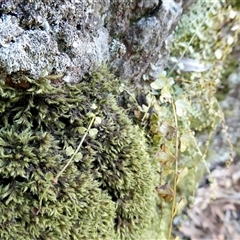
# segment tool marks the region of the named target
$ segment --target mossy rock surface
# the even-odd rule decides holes
[[[114,95],[118,84],[108,72],[105,70],[94,74],[90,77],[75,85],[64,84],[44,78],[36,81],[28,79],[13,84],[10,80],[1,82],[0,87],[0,182],[0,239],[57,239],[140,239],[151,226],[156,204],[154,191],[156,172],[156,164],[149,156],[143,132],[129,120],[123,109],[118,106]],[[65,166],[74,150],[76,150],[90,122],[93,115],[98,117],[84,141],[78,154],[56,182],[52,181]]]

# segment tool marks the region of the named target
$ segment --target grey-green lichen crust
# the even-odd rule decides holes
[[[76,0],[72,1],[52,0],[25,1],[17,0],[1,0],[0,5],[0,77],[4,78],[6,74],[22,75],[22,73],[35,79],[43,75],[56,74],[64,74],[64,82],[77,82],[79,78],[92,71],[107,61],[120,77],[130,80],[139,79],[149,68],[151,63],[155,65],[155,74],[159,74],[166,61],[164,43],[179,20],[182,11],[181,2],[172,0],[163,1],[157,0],[140,1],[136,0],[126,1],[120,0],[84,1]],[[160,51],[163,47],[164,51]]]
[[[0,171],[0,239],[57,239],[140,239],[151,227],[156,205],[156,196],[154,190],[157,168],[147,152],[147,145],[142,131],[129,120],[123,109],[118,106],[114,95],[117,83],[107,71],[103,70],[75,85],[71,85],[45,79],[33,80],[28,79],[13,83],[11,79],[0,82]],[[81,148],[78,157],[63,173],[56,183],[52,181],[65,165],[70,158],[68,150],[77,148],[91,119],[92,114],[98,117],[101,121],[94,124],[91,128],[97,130],[95,135],[87,135]],[[42,206],[39,205],[42,198]]]

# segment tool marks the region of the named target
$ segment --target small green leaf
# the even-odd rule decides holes
[[[155,81],[150,84],[151,87],[155,90],[159,90],[163,88],[165,86],[171,87],[169,86],[173,85],[174,82],[172,78],[170,78],[166,77],[165,73],[166,74],[165,72],[164,74],[160,75]]]
[[[180,172],[177,176],[177,185],[188,173],[188,168],[186,167],[182,169],[181,170]]]
[[[176,110],[176,114],[180,117],[185,116],[188,111],[188,110],[190,106],[189,100],[188,102],[186,99],[179,99],[175,102]]]
[[[84,127],[78,127],[77,129],[78,133],[83,135],[86,131],[87,129]]]
[[[157,152],[156,156],[158,161],[163,164],[163,165],[168,166],[172,165],[175,160],[175,156],[173,155],[169,152],[165,152],[160,150],[160,151]]]
[[[91,138],[95,138],[98,132],[99,131],[95,128],[93,128],[89,130],[89,135]]]
[[[149,80],[149,76],[147,74],[143,74],[143,79],[144,81]]]
[[[155,81],[150,84],[150,85],[153,89],[158,90],[162,89],[166,84],[166,82],[164,78],[157,78]]]
[[[188,196],[188,201],[190,204],[194,204],[195,198],[192,196]]]
[[[96,117],[94,123],[96,125],[102,124],[101,123],[102,119],[100,117]]]
[[[89,112],[85,115],[89,118],[95,117],[95,114],[93,112]]]
[[[119,87],[119,91],[122,92],[125,90],[125,85],[123,84],[122,83]]]
[[[161,91],[160,101],[163,103],[171,103],[172,101],[172,97],[170,91],[170,87],[166,85],[166,86],[163,87]]]
[[[150,84],[151,88],[155,89],[156,90],[160,90],[162,87],[161,83],[160,85],[156,80]]]
[[[35,91],[35,93],[40,94],[44,91],[41,89],[37,89],[39,90]]]
[[[175,207],[174,214],[175,215],[176,214],[180,214],[182,210],[185,205],[185,199],[183,198],[181,198],[178,202]]]
[[[185,133],[181,135],[180,138],[180,150],[181,152],[185,152],[188,148],[189,146],[193,145],[194,141],[193,135],[190,133]]]
[[[53,177],[54,178],[52,173],[51,172],[47,172],[45,176],[46,180],[50,182],[52,179],[53,181]]]
[[[223,54],[222,50],[221,49],[217,49],[215,52],[215,57],[219,60],[222,58]]]
[[[168,176],[169,175],[174,173],[174,170],[167,168],[165,168],[164,171],[163,170],[161,176],[164,177]]]
[[[97,110],[97,106],[94,102],[91,106],[91,109],[95,110],[96,108]]]
[[[69,156],[73,155],[74,151],[74,149],[70,146],[69,145],[66,149],[66,155]]]
[[[82,158],[82,153],[78,152],[80,153],[78,153],[74,156],[74,160],[75,162],[79,162]]]

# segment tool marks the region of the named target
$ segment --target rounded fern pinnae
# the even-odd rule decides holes
[[[154,179],[156,172],[153,160],[148,156],[144,135],[138,127],[133,125],[125,114],[123,109],[117,105],[114,94],[118,86],[112,75],[103,70],[75,85],[60,84],[45,78],[36,81],[26,78],[24,86],[19,88],[17,82],[14,86],[8,82],[1,81],[0,86],[1,97],[0,122],[0,214],[0,239],[7,239],[86,239],[139,239],[149,229],[154,213],[155,204]],[[82,145],[79,152],[74,155],[73,159],[65,170],[64,167],[77,148],[82,139]],[[92,115],[95,120],[86,134]]]

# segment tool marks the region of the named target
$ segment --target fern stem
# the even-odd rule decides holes
[[[172,99],[172,106],[174,118],[176,129],[175,146],[175,164],[174,179],[174,183],[173,190],[175,194],[173,196],[172,204],[171,209],[171,213],[169,225],[168,232],[168,240],[171,240],[172,230],[173,219],[175,214],[176,196],[177,185],[178,171],[178,166],[179,148],[179,138],[178,125],[178,121],[176,111],[176,107],[174,102]]]
[[[73,160],[76,154],[77,154],[81,147],[91,127],[95,119],[95,115],[94,118],[93,116],[89,124],[88,128],[85,133],[80,142],[77,148],[71,157],[66,164],[62,169],[56,176],[53,181],[56,182],[57,182],[58,179],[63,173],[69,165]]]
[[[59,178],[63,173],[69,165],[73,160],[75,155],[77,154],[81,147],[88,133],[91,128],[92,125],[95,119],[95,116],[93,116],[89,124],[88,128],[85,133],[80,142],[77,148],[71,157],[65,165],[52,181],[53,183],[57,183],[57,182]],[[49,183],[47,187],[45,189],[41,197],[40,198],[40,210],[42,207],[42,202],[44,197],[49,189],[51,184]]]

